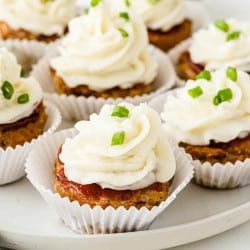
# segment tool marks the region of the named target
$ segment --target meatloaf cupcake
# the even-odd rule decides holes
[[[116,4],[112,3],[114,6],[114,8],[125,6],[130,9],[131,9],[140,16],[141,16],[148,30],[148,34],[150,43],[163,50],[167,51],[176,45],[190,36],[192,31],[192,22],[186,15],[185,5],[183,0],[163,0],[159,1],[139,0],[132,0],[126,1],[122,0],[118,0]],[[108,0],[111,5],[112,0]]]
[[[57,92],[78,96],[82,95],[87,97],[91,96],[107,98],[112,96],[112,98],[142,95],[151,91],[153,82],[157,74],[158,66],[155,60],[149,53],[146,30],[142,21],[136,17],[127,12],[122,15],[118,12],[110,12],[108,5],[101,1],[97,1],[97,5],[93,0],[91,6],[87,14],[81,16],[71,21],[69,25],[69,33],[63,40],[59,50],[61,55],[51,60],[51,72]]]
[[[152,99],[154,96],[172,87],[175,83],[176,77],[173,66],[170,61],[167,55],[160,50],[148,44],[147,32],[145,26],[140,18],[124,9],[124,11],[115,11],[110,9],[106,2],[98,1],[93,1],[87,13],[71,21],[69,25],[69,32],[59,45],[59,53],[57,50],[58,46],[51,47],[48,53],[33,69],[32,74],[42,85],[44,91],[47,92],[46,98],[57,105],[65,120],[76,121],[88,118],[91,113],[85,113],[84,108],[86,107],[93,112],[99,112],[101,107],[106,103],[118,103],[122,101],[130,102],[136,104]]]
[[[51,42],[59,38],[65,33],[67,29],[67,25],[70,19],[74,17],[76,13],[75,1],[69,0],[52,1],[50,0],[0,0],[0,37],[5,40],[6,39],[19,39],[34,40],[46,42]]]
[[[162,117],[165,122],[166,133],[179,144],[179,146],[184,148],[186,152],[192,156],[195,164],[195,179],[197,183],[214,188],[232,188],[245,185],[250,183],[250,88],[250,78],[248,74],[233,67],[229,67],[213,72],[205,71],[198,80],[189,80],[184,87],[177,89],[171,94],[167,95],[167,99],[162,113]]]
[[[59,125],[60,119],[58,112],[54,106],[50,106],[46,107],[43,103],[42,98],[42,91],[38,82],[33,78],[24,78],[20,77],[21,69],[20,65],[18,65],[15,57],[3,47],[0,51],[0,104],[0,155],[1,159],[0,170],[0,185],[11,181],[17,177],[15,176],[9,175],[9,167],[11,167],[13,171],[21,171],[24,175],[24,169],[15,169],[20,167],[28,153],[30,142],[47,130],[53,131]],[[19,153],[23,153],[23,156],[19,156],[19,159],[17,158]],[[48,118],[47,117],[52,115],[56,116]]]
[[[199,73],[205,69],[210,70],[215,70],[223,67],[232,66],[245,71],[250,72],[250,23],[233,19],[229,19],[227,20],[218,20],[208,26],[208,28],[199,30],[198,32],[194,34],[191,41],[185,44],[180,54],[175,56],[179,58],[176,63],[177,71],[180,77],[184,79],[194,79]]]
[[[192,166],[187,158],[179,158],[180,153],[174,151],[169,144],[161,123],[159,115],[145,104],[137,106],[127,103],[121,103],[117,105],[105,105],[99,114],[93,114],[88,121],[78,122],[75,126],[78,132],[71,130],[58,133],[44,141],[34,149],[27,161],[26,170],[29,178],[33,184],[53,207],[61,208],[56,210],[67,226],[80,233],[110,233],[144,229],[148,227],[152,221],[170,202],[173,198],[188,182],[192,175]],[[42,162],[38,163],[35,159],[39,154],[42,158]],[[49,147],[44,152],[43,148],[46,143]],[[55,177],[51,174],[55,164]],[[177,169],[182,168],[181,175]],[[51,144],[53,140],[53,150]],[[68,217],[72,216],[73,220]],[[49,157],[45,156],[49,153]]]

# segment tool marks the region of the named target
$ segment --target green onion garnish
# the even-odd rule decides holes
[[[89,8],[85,8],[84,10],[84,14],[87,15],[88,15],[89,11]]]
[[[125,0],[125,4],[127,7],[131,7],[129,6],[131,5],[129,0]]]
[[[226,73],[228,78],[235,82],[237,81],[237,69],[233,67],[228,67]]]
[[[26,70],[22,69],[21,68],[20,77],[24,77],[25,75],[25,71]]]
[[[123,38],[124,36],[124,38],[129,36],[128,32],[121,28],[117,29],[119,30],[122,36]]]
[[[233,32],[228,34],[226,40],[227,41],[235,40],[239,39],[241,32],[239,31],[235,31]]]
[[[217,95],[214,97],[213,102],[215,106],[216,104],[216,106],[223,102],[228,101],[230,101],[232,99],[233,95],[232,90],[229,88],[225,88],[227,89],[223,89],[219,91],[218,91]]]
[[[91,0],[90,6],[91,5],[93,7],[97,6],[101,1],[102,0]]]
[[[155,5],[159,3],[161,0],[147,0],[151,5]]]
[[[115,106],[112,113],[112,116],[117,117],[123,118],[127,118],[129,115],[129,110],[124,106]]]
[[[4,81],[2,87],[1,86],[2,93],[5,99],[9,99],[7,100],[11,99],[12,96],[14,92],[14,89],[12,85],[9,81],[5,80],[7,81]]]
[[[120,15],[120,17],[125,19],[127,21],[131,20],[130,19],[129,14],[126,12],[121,12]]]
[[[210,71],[205,70],[201,72],[196,76],[196,80],[201,79],[205,79],[209,81],[211,80],[211,75]]]
[[[29,94],[25,93],[21,95],[20,95],[17,100],[18,103],[20,104],[24,104],[28,102],[29,102]]]
[[[188,90],[188,94],[193,98],[196,98],[202,95],[203,93],[203,91],[201,87],[199,86],[196,87]]]
[[[125,131],[120,131],[115,133],[114,133],[112,137],[111,146],[120,145],[122,145],[124,143],[125,135]]]
[[[225,32],[228,32],[229,30],[229,25],[223,20],[218,20],[214,22],[214,25],[219,29]]]
[[[53,2],[55,0],[39,0],[44,4],[49,2]]]

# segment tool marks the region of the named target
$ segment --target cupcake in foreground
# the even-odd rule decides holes
[[[0,91],[0,145],[1,148],[0,153],[2,160],[0,166],[0,184],[4,184],[7,178],[7,182],[10,182],[6,176],[6,170],[9,171],[5,165],[9,165],[11,163],[6,163],[6,159],[14,165],[15,165],[12,161],[18,161],[15,157],[12,160],[13,154],[16,152],[20,151],[20,148],[25,148],[25,143],[30,142],[52,126],[54,131],[59,124],[60,117],[55,107],[47,107],[43,104],[42,97],[42,91],[38,82],[33,78],[24,78],[20,76],[21,72],[21,66],[17,64],[16,58],[3,47],[0,51],[0,82],[1,86]],[[24,159],[23,156],[18,159],[23,164]],[[49,115],[54,115],[54,118],[48,118]],[[22,173],[24,173],[24,169],[22,169]]]
[[[123,206],[127,209],[133,205],[137,208],[144,207],[151,209],[153,206],[158,205],[167,198],[176,166],[174,154],[162,132],[160,117],[153,109],[148,108],[145,104],[135,107],[131,104],[122,104],[117,106],[109,105],[105,105],[102,109],[99,115],[95,114],[90,116],[90,121],[82,121],[76,124],[75,126],[79,133],[74,139],[67,139],[60,150],[56,164],[56,172],[55,191],[59,193],[62,197],[67,196],[72,201],[77,200],[82,205],[88,203],[91,207],[99,205],[104,208],[110,205],[115,208]]]
[[[149,52],[146,29],[143,23],[139,18],[128,12],[121,13],[110,10],[107,4],[102,1],[92,1],[89,9],[87,13],[71,21],[69,25],[69,33],[63,40],[59,49],[60,55],[51,60],[51,72],[57,93],[64,93],[68,95],[83,96],[87,97],[92,96],[106,98],[112,97],[113,98],[142,95],[151,92],[153,84],[158,72],[158,64]]]
[[[68,23],[76,14],[76,8],[74,0],[58,0],[54,1],[48,0],[0,0],[0,37],[5,40],[6,39],[21,39],[34,40],[46,42],[51,42],[61,37],[66,32]]]
[[[183,51],[181,53],[178,57],[176,65],[178,74],[182,79],[195,79],[196,75],[205,69],[210,70],[215,70],[223,67],[232,66],[250,73],[250,23],[233,19],[229,19],[227,20],[218,20],[208,26],[208,28],[200,30],[194,34],[190,42],[190,46]]]
[[[166,208],[176,195],[189,181],[192,176],[192,167],[188,158],[179,157],[184,155],[174,151],[168,142],[159,115],[145,104],[137,106],[127,103],[121,103],[117,105],[106,104],[99,113],[91,115],[90,120],[78,122],[75,126],[76,130],[71,130],[60,132],[46,139],[34,149],[27,161],[26,171],[31,182],[37,188],[52,207],[61,207],[57,211],[67,226],[80,233],[109,233],[136,230],[147,228],[155,217]],[[37,165],[36,158],[39,154],[42,159]],[[55,176],[51,175],[55,164]],[[53,148],[43,148],[46,144]],[[75,218],[73,220],[69,219],[69,215]],[[49,144],[54,140],[54,145]],[[53,159],[52,154],[54,154],[54,161],[49,159]]]
[[[191,35],[192,29],[192,21],[186,17],[184,0],[163,0],[159,1],[141,0],[132,0],[126,1],[122,0],[118,0],[116,4],[128,6],[127,8],[131,9],[135,12],[142,17],[146,26],[147,26],[149,39],[150,43],[163,50],[167,51],[175,46],[179,43],[187,38]],[[112,0],[109,0],[111,5]]]
[[[197,183],[210,187],[223,188],[231,188],[245,185],[250,183],[250,138],[249,134],[250,130],[250,79],[249,74],[231,67],[213,72],[205,71],[200,75],[198,80],[189,80],[184,87],[178,89],[172,94],[167,95],[167,99],[162,113],[162,117],[165,122],[166,133],[173,139],[191,155],[195,164],[195,178]]]

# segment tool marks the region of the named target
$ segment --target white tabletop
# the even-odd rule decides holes
[[[250,221],[249,221],[237,227],[218,235],[200,241],[185,245],[167,249],[170,250],[217,250],[221,249],[234,250],[236,249],[241,250],[245,250],[250,249],[250,239],[249,235],[250,231]]]

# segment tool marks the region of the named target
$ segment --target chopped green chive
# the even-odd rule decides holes
[[[114,133],[112,137],[111,146],[120,145],[122,145],[124,143],[125,135],[125,131],[120,131],[115,133]]]
[[[14,89],[12,85],[9,81],[5,80],[7,81],[4,81],[2,87],[1,86],[2,93],[5,99],[9,99],[7,100],[11,99],[12,96],[14,92]]]
[[[233,67],[229,67],[228,66],[227,71],[226,73],[228,78],[235,82],[237,81],[237,69]]]
[[[235,31],[233,32],[228,34],[226,40],[228,41],[235,40],[239,39],[241,32],[239,31]]]
[[[151,5],[155,5],[159,3],[161,0],[147,0]]]
[[[127,7],[131,7],[129,6],[131,5],[129,0],[125,0],[125,4]]]
[[[20,95],[17,100],[18,103],[20,104],[24,104],[28,102],[29,102],[29,94],[25,93],[21,95]]]
[[[102,1],[100,0],[91,0],[90,6],[91,5],[93,7],[95,7]]]
[[[120,17],[126,20],[127,21],[131,20],[130,19],[129,14],[126,12],[121,12],[120,15]]]
[[[223,102],[228,101],[230,101],[232,99],[233,95],[232,90],[229,88],[224,89],[220,90],[214,98],[213,101],[214,105],[216,105],[216,106]]]
[[[84,14],[87,15],[88,15],[89,11],[89,8],[85,8],[84,10]]]
[[[55,0],[39,0],[44,4],[49,2],[53,2]]]
[[[129,115],[129,110],[124,106],[115,106],[112,113],[112,116],[117,117],[123,118],[127,118]]]
[[[209,81],[211,80],[211,75],[210,71],[205,70],[201,72],[196,76],[196,80],[201,79],[205,79]]]
[[[214,22],[214,25],[219,29],[225,32],[228,32],[229,30],[229,25],[223,20],[218,20]]]
[[[121,28],[117,29],[119,30],[123,38],[124,37],[125,38],[129,36],[128,32]]]
[[[201,87],[199,86],[196,87],[188,90],[188,94],[193,98],[196,98],[202,95],[203,93],[203,91]]]
[[[25,75],[25,71],[26,70],[22,69],[21,68],[20,77],[24,77]]]

